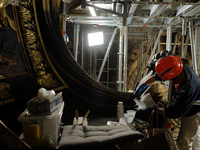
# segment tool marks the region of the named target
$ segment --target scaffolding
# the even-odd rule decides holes
[[[80,25],[87,24],[98,23],[102,25],[115,27],[113,31],[111,39],[106,51],[101,67],[98,74],[97,81],[99,82],[106,63],[108,61],[110,50],[118,29],[120,33],[119,38],[118,61],[118,65],[117,86],[117,90],[127,92],[127,73],[128,42],[129,28],[140,28],[140,32],[146,30],[144,29],[155,28],[160,30],[151,31],[153,35],[158,35],[154,43],[154,36],[149,43],[148,42],[148,37],[145,42],[148,44],[146,52],[143,58],[141,57],[143,53],[143,41],[141,41],[139,50],[138,55],[138,65],[137,74],[135,82],[133,86],[133,90],[135,90],[137,84],[141,77],[147,75],[147,67],[143,75],[141,73],[144,69],[143,67],[147,61],[148,64],[157,50],[159,53],[161,44],[160,41],[161,35],[166,31],[166,41],[165,45],[167,50],[175,54],[176,52],[177,44],[179,47],[178,38],[181,33],[176,33],[173,44],[172,41],[172,34],[174,29],[178,28],[182,30],[181,37],[181,50],[180,57],[185,58],[187,57],[188,47],[189,45],[191,47],[192,61],[192,65],[193,69],[197,75],[199,75],[200,69],[200,56],[199,35],[200,26],[199,28],[200,21],[194,21],[191,17],[200,12],[199,10],[200,6],[196,3],[192,3],[181,6],[177,11],[176,16],[172,17],[164,17],[160,16],[168,7],[171,3],[159,3],[151,9],[149,17],[143,18],[143,25],[130,24],[133,19],[138,19],[139,17],[133,15],[139,5],[145,5],[141,2],[129,4],[128,5],[128,1],[124,1],[124,4],[120,5],[116,2],[113,10],[106,10],[108,9],[98,7],[91,3],[85,3],[85,6],[88,6],[96,8],[110,14],[113,14],[113,17],[105,17],[107,18],[99,17],[92,18],[88,17],[80,17],[78,18],[74,17],[74,20],[76,23],[74,34],[74,56],[77,61],[78,54]],[[154,18],[164,18],[164,25],[154,25],[150,24]],[[81,66],[83,66],[83,44],[81,52],[82,55]],[[108,80],[109,78],[109,70],[106,70],[107,74]],[[65,21],[67,21],[67,17],[65,17]],[[93,57],[91,55],[90,59]],[[110,82],[109,80],[105,82]],[[150,56],[147,55],[150,53]],[[179,24],[183,24],[180,26]],[[106,68],[109,69],[109,67]]]

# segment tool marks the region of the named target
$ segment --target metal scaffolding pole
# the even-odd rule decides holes
[[[183,19],[182,17],[182,35],[186,35],[187,23],[185,16]]]
[[[74,39],[73,42],[73,51],[74,49],[73,54],[73,55],[75,59],[75,55],[76,43],[76,38],[77,34],[76,36],[77,31],[77,27],[75,23],[74,25],[73,38]]]
[[[198,61],[197,55],[197,51],[198,39],[197,41],[198,34],[198,30],[196,26],[195,27],[195,31],[194,36],[195,34],[194,41],[194,45],[195,43],[194,47],[196,59],[196,63],[197,67],[196,65],[197,69],[197,76],[198,74],[198,68],[197,59]]]
[[[196,26],[196,31],[195,35],[197,35],[196,40],[196,50],[197,58],[197,62],[198,66],[197,67],[198,74],[199,76],[200,67],[200,63],[199,65],[200,61],[200,43],[197,41],[200,41],[200,34],[199,36],[200,32],[200,26],[198,26],[200,25]]]
[[[114,30],[109,44],[105,55],[101,66],[100,71],[98,75],[97,81],[99,82],[101,76],[103,71],[103,69],[105,65],[107,59],[109,55],[110,50],[113,42],[116,34],[117,32],[117,28],[114,29]]]
[[[185,46],[181,56],[182,58],[186,58],[187,51],[189,40],[189,33],[187,31],[186,37]]]
[[[147,50],[143,59],[141,66],[143,66],[147,59],[148,54],[152,44],[153,44],[154,38],[155,38],[155,34],[154,34],[151,39],[148,45]],[[141,74],[142,68],[143,67],[141,67],[137,75],[134,85],[133,90],[135,90],[137,83],[139,79],[139,74]]]
[[[171,47],[172,35],[172,27],[170,24],[167,28],[167,37],[166,46],[166,50],[171,51]]]
[[[157,47],[159,53],[160,51],[160,37],[158,40],[158,49]]]
[[[139,80],[141,80],[141,72],[143,69],[142,62],[143,48],[143,41],[141,41],[138,54],[138,67],[137,71],[139,76]],[[140,72],[140,70],[141,70],[141,71]]]
[[[110,65],[109,64],[110,60],[109,62],[109,56],[108,54],[107,65],[107,87],[109,87],[109,69]]]
[[[63,33],[66,33],[66,18],[65,17],[67,10],[66,11],[67,7],[65,3],[63,3],[63,16],[62,20],[63,18],[62,22],[63,20],[62,25],[62,29]],[[63,38],[65,39],[65,34],[63,34]]]
[[[124,30],[124,26],[121,26],[120,29],[120,38],[119,45],[120,43],[119,48],[119,54],[118,52],[119,56],[119,60],[118,69],[119,67],[118,71],[119,69],[118,76],[118,82],[117,80],[118,86],[118,91],[121,91],[122,89],[122,83],[123,85],[122,76],[122,62],[123,48],[123,42]]]
[[[79,38],[80,25],[78,23],[76,30],[76,42],[74,52],[74,57],[77,62],[78,52]]]
[[[160,30],[156,40],[152,51],[147,64],[149,64],[152,59],[152,58],[155,53],[156,49],[158,45],[159,38],[160,38],[163,32],[163,28],[161,29]],[[147,70],[146,68],[144,75],[147,75]]]
[[[174,54],[175,54],[176,44],[177,44],[178,34],[176,34],[175,39],[174,46],[172,52]]]
[[[184,52],[184,45],[185,35],[182,34],[181,41],[181,58],[183,56]]]
[[[128,51],[128,28],[129,27],[125,26],[125,30],[124,41],[124,67],[123,71],[124,69],[123,76],[123,82],[124,80],[123,87],[123,91],[126,92],[127,92],[127,65]]]
[[[84,33],[85,33],[83,29],[82,31],[82,40],[81,53],[81,66],[83,69],[84,60],[84,56],[83,58],[84,54],[84,41],[85,37],[84,39]],[[83,28],[83,26],[81,27]]]
[[[89,59],[90,59],[89,62],[90,66],[89,64],[89,73],[92,77],[92,54],[93,48],[92,47],[90,48]]]
[[[96,63],[97,57],[97,53],[96,48],[93,52],[92,66],[92,76],[96,81],[97,77],[96,75],[96,71],[97,61]]]
[[[193,69],[198,76],[197,66],[196,55],[195,45],[194,36],[193,21],[189,21],[189,31],[190,35],[191,49],[192,55]]]
[[[186,18],[184,18],[186,17],[182,18],[182,31],[181,44],[181,57],[183,57],[184,53],[184,41],[186,33],[187,23],[186,22]]]

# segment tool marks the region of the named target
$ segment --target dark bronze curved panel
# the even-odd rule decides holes
[[[66,46],[61,33],[60,26],[60,15],[62,12],[62,5],[61,1],[53,0],[44,0],[42,1],[33,1],[35,9],[35,14],[37,18],[40,31],[43,42],[49,56],[54,66],[62,78],[67,84],[69,86],[69,90],[73,93],[80,97],[80,99],[96,104],[116,105],[118,101],[127,101],[131,100],[132,93],[121,92],[111,89],[101,84],[89,76],[79,65],[71,54],[70,51]]]

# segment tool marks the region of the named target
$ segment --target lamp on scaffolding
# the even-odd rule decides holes
[[[88,42],[89,46],[93,46],[100,45],[104,44],[104,39],[103,32],[96,32],[92,33],[89,33],[88,36]]]

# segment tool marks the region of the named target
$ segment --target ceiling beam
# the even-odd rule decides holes
[[[133,17],[134,14],[138,6],[138,4],[131,4],[131,5],[128,16],[127,21],[128,26],[130,24],[131,24]]]
[[[189,17],[188,15],[191,14],[191,15],[195,13],[193,12],[197,12],[199,8],[199,5],[195,4],[197,5],[192,5],[180,6],[178,9],[176,16],[173,18],[168,18],[164,20],[164,24],[167,25],[173,24],[174,25],[181,22],[181,17]],[[198,9],[195,9],[197,6],[198,8]],[[183,15],[187,15],[186,16],[185,16]],[[191,17],[193,16],[190,16],[190,18]]]
[[[150,15],[149,16],[151,17],[147,18],[149,17],[145,18],[144,17],[143,24],[146,25],[149,23],[150,23],[150,22],[152,19],[152,17],[156,17],[161,15],[159,14],[162,14],[167,8],[167,4],[162,4],[158,5],[154,5],[150,11]]]
[[[114,14],[118,16],[122,16],[122,14],[115,11],[109,10],[111,9],[106,9],[99,7],[96,6],[85,2],[86,6],[92,7],[96,9],[98,9],[109,13]]]
[[[200,5],[199,5],[193,9],[192,10],[188,12],[183,15],[185,17],[191,17],[195,15],[200,12]]]

